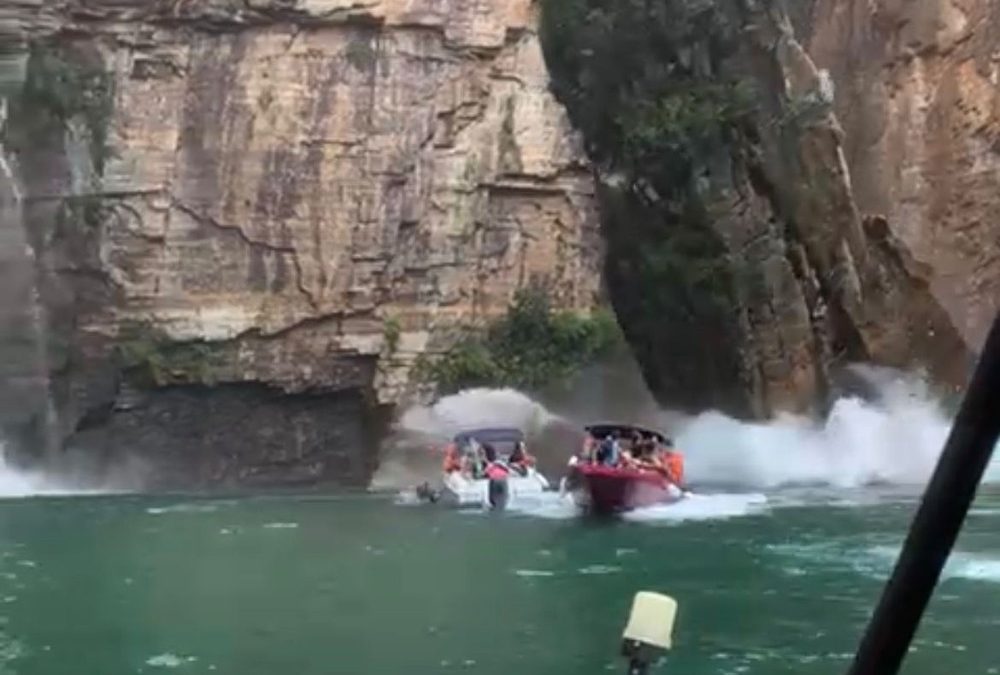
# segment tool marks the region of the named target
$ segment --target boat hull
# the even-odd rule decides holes
[[[682,498],[682,491],[659,473],[632,469],[625,469],[596,465],[578,465],[573,468],[568,483],[578,504],[591,512],[602,514],[612,514],[655,505],[672,503]]]
[[[457,472],[450,472],[443,475],[443,488],[441,492],[441,500],[446,503],[459,506],[468,506],[481,505],[492,508],[490,497],[490,482],[489,478],[470,479]],[[525,476],[509,475],[504,479],[506,483],[506,496],[504,506],[515,505],[520,501],[539,498],[549,487],[548,480],[541,474],[531,468]]]

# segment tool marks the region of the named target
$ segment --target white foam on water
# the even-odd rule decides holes
[[[146,513],[152,515],[159,515],[181,513],[210,513],[218,510],[218,504],[180,503],[163,507],[151,507],[146,509]]]
[[[297,529],[299,526],[299,524],[295,522],[271,522],[263,525],[263,528],[268,529]]]
[[[146,664],[153,667],[170,668],[177,668],[189,663],[197,661],[197,657],[187,656],[179,656],[168,652],[151,657],[146,660]]]
[[[507,508],[511,512],[538,518],[560,520],[573,518],[580,515],[580,510],[569,494],[563,495],[555,491],[533,496],[527,499],[522,497],[511,502]]]
[[[751,515],[762,512],[767,509],[768,500],[764,494],[756,493],[734,494],[730,493],[712,494],[688,493],[684,499],[673,503],[641,508],[623,514],[623,518],[634,522],[672,524],[689,521],[726,519]],[[526,500],[514,502],[508,507],[509,512],[537,518],[560,520],[579,517],[582,512],[570,495],[561,495],[555,491]],[[627,555],[632,552],[626,549],[616,555]]]
[[[706,494],[688,493],[684,498],[674,503],[651,506],[624,513],[623,518],[634,522],[676,524],[689,521],[721,520],[752,515],[764,512],[767,508],[768,498],[762,493],[732,493]]]
[[[693,484],[719,483],[766,489],[792,485],[824,485],[845,488],[876,484],[923,485],[932,473],[950,430],[951,422],[922,379],[882,369],[856,368],[857,372],[865,374],[879,394],[879,401],[871,402],[854,397],[842,398],[836,401],[825,420],[818,422],[804,417],[784,415],[765,423],[741,422],[717,412],[706,412],[684,422],[675,437],[677,445],[685,454],[687,479]],[[985,480],[1000,480],[1000,458],[995,458]]]
[[[555,572],[548,570],[522,569],[515,569],[513,572],[516,576],[529,578],[534,577],[550,577],[555,576]]]
[[[597,564],[590,565],[577,569],[578,573],[584,575],[603,575],[620,573],[623,569],[622,567],[609,565]]]
[[[882,544],[859,548],[850,539],[790,544],[774,544],[766,546],[766,550],[794,563],[783,567],[784,571],[791,576],[806,576],[810,574],[849,571],[881,581],[885,580],[890,574],[901,550],[900,546]],[[954,551],[949,557],[941,576],[941,580],[960,579],[1000,584],[1000,556],[993,554]]]
[[[993,583],[1000,583],[1000,556],[993,554],[953,551],[949,557],[941,576],[941,580],[960,579]],[[870,567],[881,578],[888,576],[901,551],[900,547],[880,546],[870,547],[866,553],[877,562]]]

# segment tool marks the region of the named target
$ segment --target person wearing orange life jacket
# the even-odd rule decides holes
[[[445,450],[442,468],[445,473],[449,473],[462,470],[462,465],[461,456],[455,443],[449,443]]]

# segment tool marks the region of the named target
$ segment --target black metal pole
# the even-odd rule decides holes
[[[972,380],[954,423],[946,444],[913,522],[897,563],[855,656],[848,675],[894,675],[899,669],[956,539],[1000,435],[1000,314],[994,321]],[[905,461],[906,448],[898,448],[901,461]]]

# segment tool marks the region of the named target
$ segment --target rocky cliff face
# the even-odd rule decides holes
[[[968,347],[979,349],[992,318],[1000,307],[1000,235],[998,179],[1000,175],[1000,45],[1000,14],[995,3],[984,0],[846,1],[820,0],[806,4],[801,23],[804,43],[818,66],[828,69],[836,85],[836,110],[846,133],[844,147],[859,211],[884,221],[885,230],[906,250],[913,274],[926,285]]]
[[[756,418],[781,410],[809,410],[831,389],[840,366],[857,359],[905,367],[924,366],[941,382],[959,386],[966,375],[970,345],[963,340],[914,256],[881,214],[860,211],[844,150],[845,137],[833,107],[834,91],[828,75],[819,70],[797,38],[781,1],[724,0],[693,8],[681,3],[591,1],[575,17],[567,4],[552,3],[545,36],[560,95],[587,136],[588,145],[607,186],[603,212],[609,249],[608,282],[616,309],[650,384],[661,401],[697,409],[712,406]]]
[[[44,429],[97,472],[136,456],[143,477],[163,486],[330,480],[363,484],[372,473],[379,412],[419,393],[411,371],[417,355],[445,350],[462,327],[502,313],[515,290],[534,280],[547,283],[558,306],[586,310],[594,304],[602,275],[648,382],[662,403],[762,417],[779,410],[807,410],[829,389],[839,365],[856,359],[928,368],[940,381],[959,386],[1000,296],[992,189],[997,174],[995,17],[987,3],[815,1],[792,6],[796,31],[779,1],[720,0],[710,6],[732,50],[720,57],[702,25],[687,44],[669,45],[677,25],[651,40],[697,83],[743,80],[755,91],[754,112],[692,161],[667,213],[646,208],[678,184],[638,181],[622,201],[623,169],[597,158],[605,241],[601,243],[594,176],[549,82],[530,0],[43,0],[17,0],[0,7],[0,115],[3,143],[0,177],[0,273],[0,350],[17,355],[0,388],[6,426],[37,436]],[[646,62],[624,67],[640,29],[632,27],[624,52],[601,63],[628,78],[662,76]]]
[[[850,172],[845,155],[845,134],[834,109],[835,91],[828,73],[818,69],[793,32],[791,23],[781,3],[743,4],[748,71],[767,95],[757,114],[760,155],[746,157],[751,199],[737,199],[733,206],[735,233],[746,262],[762,271],[763,287],[746,295],[750,353],[756,355],[751,381],[770,408],[804,408],[803,393],[818,394],[833,385],[841,365],[851,361],[870,361],[905,368],[923,367],[940,384],[957,388],[965,383],[973,346],[962,339],[940,299],[934,295],[911,252],[879,216],[858,208],[857,188],[864,183]],[[744,227],[768,212],[752,205],[765,197],[771,213],[766,226]]]
[[[25,0],[6,17],[8,32],[21,31],[25,80],[12,100],[5,145],[25,184],[24,225],[37,256],[42,298],[51,318],[50,358],[61,433],[70,446],[100,448],[112,464],[123,453],[139,452],[164,484],[244,482],[279,472],[303,480],[332,477],[363,484],[373,468],[368,413],[412,395],[411,367],[417,354],[446,348],[458,328],[502,312],[516,289],[532,281],[547,282],[558,306],[587,310],[594,304],[599,284],[600,251],[591,179],[561,107],[550,94],[529,0],[502,3],[485,0],[241,0],[135,2],[83,0],[51,6]]]

